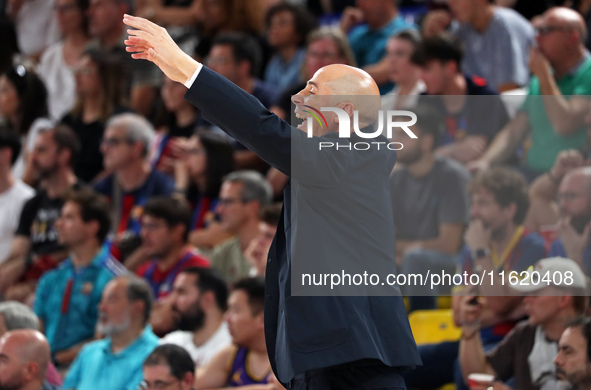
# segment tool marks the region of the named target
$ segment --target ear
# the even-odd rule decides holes
[[[182,382],[186,385],[190,387],[192,387],[193,386],[194,378],[195,380],[193,372],[186,372],[184,376],[183,377]]]
[[[35,362],[31,362],[27,363],[24,369],[24,375],[26,380],[27,378],[27,381],[30,381],[34,379],[38,376],[39,371],[39,367],[37,363]]]
[[[72,155],[71,151],[68,149],[64,148],[60,150],[58,150],[58,159],[60,163],[60,165],[65,166],[69,165],[70,160]]]
[[[171,230],[176,239],[177,239],[182,242],[186,227],[181,223],[177,225],[172,227]]]
[[[247,76],[250,74],[251,70],[251,65],[248,60],[243,60],[238,63],[238,67],[241,75],[243,75]]]
[[[200,293],[199,300],[201,305],[204,310],[213,306],[217,307],[214,291],[209,290],[202,293]]]
[[[511,220],[513,219],[517,211],[517,205],[516,203],[512,203],[505,207],[504,212],[505,212],[510,216]]]
[[[91,232],[93,237],[97,237],[96,236],[100,228],[100,225],[98,221],[96,220],[92,220],[86,223],[87,227]]]

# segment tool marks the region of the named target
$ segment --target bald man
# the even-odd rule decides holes
[[[472,162],[467,166],[473,171],[484,170],[491,165],[502,164],[514,157],[517,148],[531,135],[531,145],[527,150],[526,160],[520,169],[530,180],[551,169],[559,153],[564,150],[581,148],[586,142],[586,131],[584,127],[584,117],[591,107],[586,96],[591,94],[591,57],[584,45],[587,35],[586,27],[583,19],[576,11],[562,7],[553,7],[535,21],[536,31],[537,47],[530,50],[530,70],[534,76],[529,84],[529,96],[516,115],[497,135],[493,140],[490,147],[480,159]],[[538,95],[553,95],[543,99]]]
[[[29,329],[7,331],[0,339],[0,389],[19,390],[49,390],[58,389],[55,386],[48,384],[45,379],[47,368],[50,361],[50,350],[49,345],[44,335],[38,331]]]
[[[374,80],[362,70],[342,65],[333,65],[320,69],[294,99],[296,115],[304,118],[311,127],[293,127],[268,111],[257,100],[214,72],[198,63],[179,49],[163,28],[143,19],[126,16],[123,22],[139,30],[129,30],[131,35],[126,42],[133,58],[153,61],[170,78],[189,87],[185,98],[199,108],[207,120],[215,124],[291,178],[284,191],[284,210],[267,260],[264,321],[267,351],[274,372],[281,383],[289,389],[397,389],[406,387],[399,373],[421,363],[410,329],[402,299],[397,286],[383,288],[362,283],[360,287],[346,287],[346,283],[324,286],[304,282],[305,271],[319,272],[313,275],[361,275],[363,269],[385,277],[395,270],[394,229],[388,179],[396,159],[395,151],[373,145],[368,151],[358,152],[350,146],[363,141],[389,143],[382,135],[369,139],[359,137],[358,130],[366,134],[375,132],[372,126],[380,104],[379,92]],[[309,113],[324,107],[339,108],[336,112],[322,111],[324,121],[308,120]],[[341,150],[320,148],[329,144],[345,145]]]

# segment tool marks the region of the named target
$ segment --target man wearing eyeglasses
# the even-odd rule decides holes
[[[563,178],[558,191],[557,199],[561,214],[557,227],[557,238],[550,247],[549,256],[561,256],[570,258],[577,262],[587,276],[591,270],[591,167],[582,167],[571,171]]]
[[[584,44],[588,33],[583,19],[577,12],[563,7],[554,7],[542,15],[537,24],[537,47],[530,50],[530,69],[534,76],[529,86],[529,95],[515,117],[494,138],[491,145],[481,158],[468,164],[472,171],[481,171],[492,165],[505,163],[514,156],[516,150],[530,134],[532,144],[527,150],[525,161],[521,167],[522,172],[531,180],[542,173],[549,171],[560,152],[567,149],[576,149],[585,144],[587,135],[584,125],[584,116],[589,110],[589,103],[586,95],[591,95],[591,57]],[[552,97],[536,97],[539,95],[552,95]]]
[[[157,347],[146,359],[143,364],[143,371],[144,379],[138,387],[138,390],[166,390],[170,389],[179,390],[193,390],[192,386],[194,381],[194,364],[188,352],[182,347],[172,344],[164,344]]]
[[[220,217],[221,227],[234,236],[216,246],[211,256],[212,267],[218,269],[230,284],[240,278],[249,276],[250,264],[244,254],[252,240],[259,234],[259,216],[261,207],[268,205],[272,199],[272,189],[262,175],[254,171],[237,171],[225,176],[221,187],[217,212]]]

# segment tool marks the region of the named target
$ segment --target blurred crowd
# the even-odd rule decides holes
[[[286,177],[212,123],[183,98],[188,88],[167,78],[151,62],[132,59],[125,49],[124,13],[141,16],[163,26],[184,51],[260,100],[273,113],[295,124],[291,99],[321,67],[335,63],[363,68],[380,86],[382,110],[411,110],[417,114],[413,140],[400,129],[391,140],[404,144],[390,178],[396,238],[396,269],[401,274],[494,272],[496,282],[477,290],[467,285],[425,293],[414,286],[403,286],[408,312],[443,308],[436,295],[451,295],[452,320],[463,330],[459,340],[419,346],[424,366],[404,373],[409,388],[435,388],[453,382],[458,389],[468,387],[468,376],[476,372],[494,375],[494,388],[539,389],[586,388],[591,387],[591,326],[587,277],[591,272],[591,56],[591,0],[0,0],[0,389],[208,389],[245,386],[253,390],[283,388],[272,373],[265,346],[263,312],[266,258],[279,220]],[[499,279],[500,272],[532,270],[573,276],[569,284],[562,278],[517,293]]]

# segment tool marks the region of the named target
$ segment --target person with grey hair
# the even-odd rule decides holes
[[[110,281],[105,288],[99,306],[99,320],[96,331],[106,337],[88,344],[83,348],[70,368],[64,382],[63,389],[82,389],[86,390],[119,389],[136,389],[142,380],[142,363],[146,358],[158,345],[158,339],[148,325],[153,299],[151,288],[146,281],[132,274],[126,274]]]
[[[270,204],[272,197],[272,190],[270,185],[261,174],[255,171],[244,171],[233,172],[224,177],[219,196],[219,202],[216,210],[220,217],[221,227],[233,236],[215,247],[211,256],[212,267],[218,269],[224,276],[229,283],[249,275],[250,265],[244,254],[250,243],[258,234],[260,208]]]
[[[140,229],[141,210],[149,198],[156,196],[170,196],[174,190],[174,180],[167,175],[153,168],[148,161],[149,146],[154,136],[154,130],[151,124],[144,118],[136,114],[126,113],[112,117],[108,122],[101,145],[105,169],[113,173],[94,185],[94,190],[110,198],[112,213],[111,218],[113,222],[111,252],[115,258],[123,262],[129,267],[140,264],[146,260],[142,252],[137,250],[141,242],[139,235]]]
[[[25,330],[38,331],[40,328],[40,321],[33,311],[27,306],[21,303],[14,301],[5,301],[0,303],[0,338],[4,336],[7,332],[18,330]],[[49,362],[46,370],[42,390],[48,390],[61,387],[62,380],[60,375],[53,363]]]

